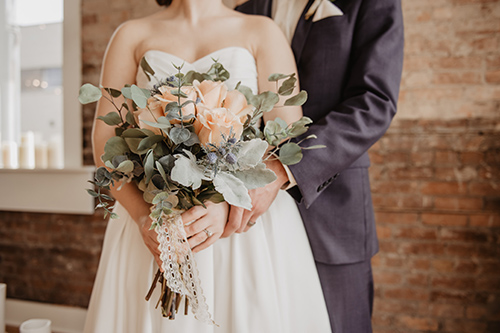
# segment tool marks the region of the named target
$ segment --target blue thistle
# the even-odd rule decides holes
[[[237,159],[236,155],[235,155],[232,153],[228,153],[225,158],[228,163],[231,164],[235,164],[237,163]]]

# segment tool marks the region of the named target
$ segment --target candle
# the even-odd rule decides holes
[[[38,169],[47,169],[48,167],[48,147],[47,143],[43,141],[40,141],[35,144],[35,167]]]
[[[6,284],[0,283],[0,332],[5,332],[5,311],[6,293]]]
[[[19,164],[21,168],[28,169],[35,169],[35,136],[32,131],[28,131],[21,135],[21,144],[19,148]]]
[[[49,168],[60,169],[64,167],[63,149],[61,137],[54,137],[49,141],[48,148],[48,166]]]
[[[16,142],[14,141],[7,141],[2,143],[2,148],[3,162],[4,168],[16,169],[19,167],[18,160],[18,146]]]

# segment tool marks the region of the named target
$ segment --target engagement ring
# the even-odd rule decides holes
[[[257,222],[250,221],[246,224],[250,227],[251,227],[255,225],[256,223]]]
[[[202,230],[206,233],[208,238],[210,238],[213,234],[214,233],[206,229]]]

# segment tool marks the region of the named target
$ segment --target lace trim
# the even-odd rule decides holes
[[[162,213],[163,225],[156,227],[157,237],[159,243],[160,257],[162,262],[163,276],[167,282],[167,286],[173,291],[186,296],[192,309],[195,318],[203,322],[216,325],[212,318],[202,289],[197,266],[187,240],[183,223],[180,216],[181,212],[178,211],[168,215]]]

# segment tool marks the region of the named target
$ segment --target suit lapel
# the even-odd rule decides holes
[[[295,56],[296,63],[298,63],[300,59],[306,40],[313,22],[313,18],[311,17],[307,20],[305,19],[305,15],[315,0],[309,0],[300,17],[295,30],[294,37],[293,35],[291,46]]]

